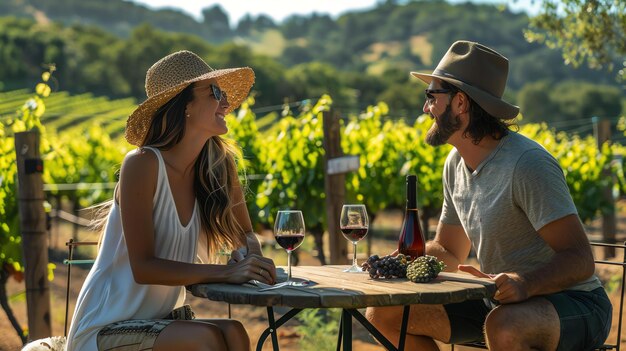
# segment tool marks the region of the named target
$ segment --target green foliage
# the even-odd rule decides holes
[[[45,167],[44,180],[46,184],[113,183],[117,182],[117,174],[125,154],[130,150],[130,145],[121,140],[115,142],[96,125],[86,126],[84,131],[76,130],[54,136],[51,141],[52,150],[44,156]],[[86,189],[73,191],[52,191],[51,194],[62,196],[77,200],[79,207],[84,208],[111,199],[113,194],[112,189]]]
[[[17,193],[17,169],[14,133],[32,130],[38,130],[41,135],[41,147],[45,150],[50,147],[45,136],[45,129],[41,123],[41,118],[45,110],[44,99],[49,96],[51,89],[48,83],[55,69],[52,65],[48,70],[41,75],[41,82],[36,85],[36,93],[25,102],[21,109],[16,112],[14,118],[4,119],[0,125],[0,269],[4,269],[13,274],[23,271],[22,262],[21,236],[19,230],[19,223]]]
[[[595,84],[579,81],[565,81],[555,84],[545,81],[539,81],[525,86],[518,94],[518,100],[525,122],[539,122],[544,121],[550,123],[555,122],[588,119],[594,116],[605,118],[613,118],[620,115],[622,108],[621,104],[622,94],[620,89],[612,86]]]
[[[240,36],[249,36],[255,33],[272,29],[276,28],[276,24],[274,22],[269,16],[262,14],[255,18],[254,18],[249,14],[247,14],[242,17],[237,26],[235,33]]]
[[[341,310],[337,309],[305,309],[298,314],[297,319],[303,324],[296,328],[298,332],[302,337],[299,343],[300,349],[304,351],[331,350],[336,346],[336,336],[339,329],[338,321],[341,315]]]
[[[113,0],[105,2],[97,1],[69,0],[57,0],[53,2],[45,0],[29,0],[28,2],[22,1],[9,1],[8,11],[0,11],[0,13],[13,13],[22,17],[31,16],[36,11],[47,19],[69,24],[82,20],[87,23],[91,23],[107,29],[117,36],[127,37],[134,27],[143,23],[147,23],[163,30],[175,32],[182,32],[201,36],[207,40],[219,41],[220,37],[216,37],[212,30],[210,21],[216,19],[218,15],[210,16],[201,23],[181,11],[172,9],[158,10],[152,10],[142,5],[127,1],[119,0]],[[205,12],[213,13],[212,9],[205,9]],[[221,30],[229,30],[228,26]]]
[[[605,289],[609,295],[613,293],[618,291],[618,290],[621,286],[621,275],[619,272],[615,272],[617,273],[612,274],[609,278],[604,284]]]
[[[348,198],[364,203],[372,214],[388,208],[403,208],[405,204],[405,179],[408,174],[418,174],[418,206],[432,214],[438,211],[443,200],[441,175],[446,156],[450,149],[449,145],[435,148],[424,143],[424,137],[433,122],[426,116],[420,116],[412,127],[407,125],[403,120],[383,122],[382,118],[388,114],[387,104],[379,103],[378,105],[368,107],[366,112],[357,117],[351,118],[345,129],[342,139],[343,149],[348,154],[359,155],[361,167],[358,172],[346,175]]]
[[[219,4],[216,4],[211,7],[203,9],[202,13],[204,21],[204,24],[207,28],[211,36],[212,41],[219,42],[231,38],[232,34],[232,30],[230,29],[230,25],[228,16]]]
[[[248,98],[248,100],[242,104],[238,112],[237,116],[228,115],[227,120],[229,131],[227,137],[236,141],[237,145],[241,148],[242,157],[239,161],[239,169],[244,171],[246,176],[242,181],[245,185],[248,208],[251,219],[253,223],[268,224],[267,220],[256,202],[256,190],[263,179],[255,178],[251,179],[247,176],[252,176],[257,177],[262,176],[266,172],[259,158],[262,149],[264,144],[264,139],[259,134],[255,115],[250,108],[254,103],[254,98]]]
[[[305,218],[307,227],[319,231],[324,229],[325,215],[324,206],[310,206],[314,203],[325,203],[323,161],[324,156],[323,143],[322,114],[330,109],[332,102],[329,96],[323,96],[315,106],[310,106],[299,116],[293,116],[290,111],[278,121],[276,126],[268,130],[263,137],[265,141],[259,151],[259,159],[267,175],[260,185],[257,192],[256,205],[260,208],[258,217],[266,219],[265,223],[273,223],[276,211],[280,209],[301,209]]]
[[[11,130],[0,123],[0,269],[6,269],[5,266],[10,265],[13,271],[22,271],[21,260],[22,255],[21,248],[21,237],[18,230],[19,224],[16,191],[17,168],[15,158],[15,152],[14,139],[8,135]]]
[[[560,48],[566,64],[570,64],[576,67],[586,61],[591,68],[598,69],[606,67],[611,71],[616,65],[618,70],[618,77],[626,78],[626,61],[622,60],[626,52],[626,2],[613,0],[588,0],[584,1],[574,0],[543,0],[540,13],[531,19],[529,29],[525,33],[527,40],[531,42],[535,41],[546,44],[549,48]]]
[[[297,65],[289,69],[285,73],[285,78],[289,81],[293,83],[293,89],[288,96],[292,100],[303,96],[309,98],[328,94],[335,97],[339,101],[350,104],[349,98],[349,94],[341,83],[337,70],[329,64],[316,62]]]

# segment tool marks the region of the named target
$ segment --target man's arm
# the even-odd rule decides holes
[[[426,253],[436,257],[440,260],[444,261],[446,265],[446,271],[456,271],[459,264],[462,264],[468,257],[471,247],[470,241],[461,225],[452,225],[439,222],[434,240],[427,243],[426,248]]]
[[[523,301],[533,296],[549,294],[561,291],[590,277],[595,272],[595,264],[589,243],[581,223],[577,215],[573,214],[554,221],[541,228],[538,232],[543,239],[555,252],[553,258],[546,264],[535,270],[526,273],[508,272],[492,275],[487,275],[470,266],[459,266],[461,270],[480,276],[494,279],[498,289],[494,298],[501,303],[511,303]]]
[[[526,288],[528,296],[533,296],[557,292],[567,288],[590,277],[595,272],[595,265],[593,255],[588,240],[578,216],[572,214],[545,225],[538,232],[543,239],[555,252],[553,258],[545,265],[536,270],[521,275],[526,282]]]

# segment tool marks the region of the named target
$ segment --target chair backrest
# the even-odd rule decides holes
[[[75,260],[73,259],[74,251],[75,247],[79,246],[98,245],[98,242],[87,241],[83,242],[74,241],[74,239],[70,239],[66,244],[68,248],[68,254],[67,258],[62,262],[68,266],[67,276],[66,295],[65,317],[64,326],[64,336],[68,336],[67,335],[69,307],[70,289],[71,277],[71,269],[72,265],[81,264],[91,264],[95,261],[91,259],[79,259]]]
[[[617,335],[615,344],[611,344],[607,343],[598,350],[610,350],[614,349],[618,351],[620,350],[622,325],[623,323],[624,296],[626,276],[626,241],[622,244],[608,244],[596,242],[591,242],[592,247],[603,247],[613,251],[615,251],[616,257],[620,257],[619,253],[621,253],[622,262],[616,261],[611,261],[603,259],[595,259],[596,264],[600,264],[614,266],[620,266],[621,272],[621,276],[620,293],[619,304],[617,307],[619,311]]]

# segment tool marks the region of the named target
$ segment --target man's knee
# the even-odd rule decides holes
[[[507,308],[504,306],[499,306],[499,307],[490,312],[485,321],[485,333],[486,339],[491,349],[498,350],[508,347],[511,351],[515,349],[511,347],[519,343],[519,337],[521,336],[520,329],[516,322],[517,317],[512,310]]]
[[[449,340],[450,336],[450,325],[444,308],[440,305],[430,305],[411,305],[407,332],[412,335],[419,336],[424,336],[444,341]],[[374,325],[377,329],[386,334],[400,332],[403,313],[403,306],[396,306],[392,307],[384,307],[368,308],[366,311],[366,317],[370,323]],[[427,324],[423,322],[423,316],[429,316]]]
[[[555,344],[553,336],[549,327],[549,321],[545,320],[544,316],[534,310],[537,306],[536,302],[532,302],[525,307],[521,306],[524,304],[510,305],[501,305],[490,312],[486,319],[485,326],[485,336],[490,348],[494,350],[505,350],[509,351],[531,349],[529,348],[550,349]]]
[[[369,307],[366,311],[366,317],[368,321],[378,329],[396,329],[399,331],[402,317],[402,309],[394,307]]]

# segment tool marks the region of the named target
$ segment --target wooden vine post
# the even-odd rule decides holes
[[[50,297],[48,275],[48,237],[46,233],[46,219],[43,204],[44,198],[42,174],[43,170],[43,163],[40,157],[40,134],[36,131],[15,133],[15,146],[18,171],[18,202],[20,227],[25,268],[25,282],[26,292],[29,340],[34,340],[51,336]]]
[[[601,119],[597,117],[593,117],[594,132],[597,143],[598,150],[601,150],[603,144],[609,142],[611,138],[611,123],[609,120]],[[602,241],[606,243],[615,243],[616,235],[616,219],[615,208],[611,212],[602,214]],[[606,178],[611,180],[608,185],[606,185],[602,191],[602,195],[608,202],[613,203],[615,202],[612,192],[613,182],[611,169],[606,168],[601,172]],[[605,257],[608,258],[615,257],[615,248],[611,247],[605,247]]]
[[[324,168],[327,222],[329,237],[330,259],[330,264],[349,264],[347,248],[347,241],[340,232],[340,215],[342,207],[345,201],[345,173],[359,169],[359,160],[358,156],[344,156],[341,147],[340,126],[338,116],[331,111],[325,111],[323,114],[323,145],[325,152],[325,164]]]

